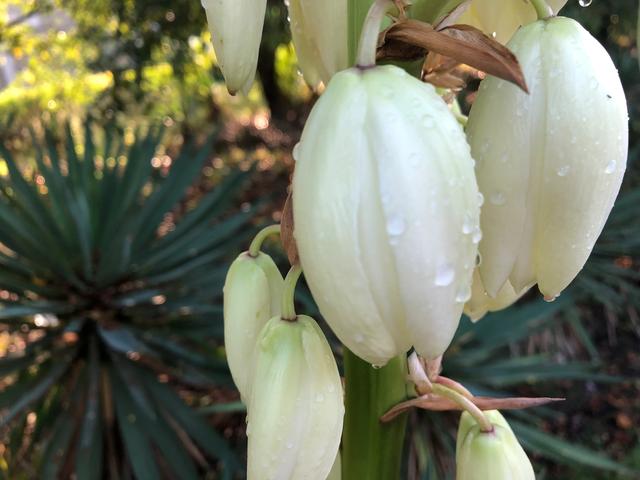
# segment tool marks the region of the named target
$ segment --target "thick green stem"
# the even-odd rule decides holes
[[[345,348],[344,364],[345,384],[345,416],[342,445],[342,479],[347,480],[400,480],[403,447],[406,425],[406,415],[402,415],[390,422],[384,424],[379,421],[380,417],[393,406],[407,398],[406,369],[407,362],[404,355],[393,359],[384,367],[376,369]]]
[[[295,288],[302,272],[302,268],[298,263],[297,265],[292,266],[287,275],[284,281],[281,309],[281,319],[289,321],[294,321],[298,318],[295,309]]]
[[[263,243],[267,237],[271,235],[280,234],[280,225],[276,224],[263,228],[254,238],[250,245],[248,252],[251,257],[257,257],[259,253]]]
[[[553,15],[553,11],[551,7],[547,3],[545,0],[530,0],[531,3],[535,10],[539,20],[545,19]]]

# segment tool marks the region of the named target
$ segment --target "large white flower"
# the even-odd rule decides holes
[[[257,65],[259,49],[261,40],[267,0],[201,0],[206,12],[217,60],[224,76],[227,87],[231,94],[241,91],[247,93],[254,81]]]
[[[257,345],[254,381],[248,411],[248,480],[326,479],[335,463],[341,437],[344,411],[342,385],[332,352],[322,331],[312,318],[299,315],[294,322],[283,320],[278,316],[270,320],[261,333]]]
[[[295,154],[297,164],[293,182],[294,233],[306,279],[322,314],[343,343],[356,354],[372,364],[383,365],[391,358],[406,351],[413,345],[422,356],[432,359],[443,353],[453,337],[464,305],[471,295],[471,279],[481,235],[479,228],[479,196],[473,172],[473,162],[461,128],[445,104],[431,85],[424,84],[393,65],[366,69],[350,69],[336,74],[312,111]]]
[[[346,0],[288,0],[288,7],[292,37],[298,59],[299,66],[306,80],[312,87],[316,87],[321,83],[327,84],[332,76],[337,72],[346,68],[348,64],[348,27],[347,22],[348,16]]]
[[[491,77],[484,80],[470,114],[467,132],[473,155],[477,162],[476,172],[479,186],[486,199],[481,218],[483,237],[480,247],[483,261],[479,271],[487,292],[495,297],[508,280],[518,293],[536,282],[547,299],[555,298],[573,279],[583,267],[606,221],[618,193],[626,166],[628,143],[628,118],[624,92],[615,67],[603,47],[574,20],[559,17],[531,24],[518,31],[508,46],[517,56],[523,69],[530,91],[528,95],[507,82]]]

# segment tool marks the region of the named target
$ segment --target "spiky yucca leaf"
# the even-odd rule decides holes
[[[83,144],[79,149],[68,126],[61,146],[49,131],[42,142],[34,137],[35,159],[21,159],[0,144],[0,156],[9,174],[0,178],[0,327],[14,337],[16,349],[0,359],[0,425],[16,444],[5,450],[4,474],[9,477],[65,478],[73,474],[78,478],[93,479],[133,472],[138,479],[160,479],[159,471],[174,478],[196,479],[204,472],[217,472],[216,477],[231,479],[239,464],[227,442],[181,399],[181,392],[204,391],[231,383],[224,356],[213,349],[222,332],[220,298],[228,255],[251,236],[250,211],[227,215],[229,204],[249,173],[231,172],[214,190],[201,197],[164,236],[157,233],[167,214],[174,210],[198,176],[211,151],[213,136],[204,147],[186,146],[173,162],[173,167],[162,175],[152,164],[163,134],[158,128],[138,135],[130,146],[114,129],[103,132],[104,140],[96,144],[91,125],[86,125]]]

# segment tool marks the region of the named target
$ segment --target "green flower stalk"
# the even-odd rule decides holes
[[[267,0],[202,0],[202,4],[205,9],[217,60],[223,74],[229,92],[233,95],[240,91],[246,94],[253,84],[257,67],[258,55],[261,40]]]
[[[295,321],[284,320],[279,316],[272,318],[261,332],[256,348],[255,374],[248,411],[248,480],[326,479],[335,463],[341,436],[344,412],[342,387],[336,364],[326,338],[318,325],[312,318],[298,315]]]
[[[493,431],[483,431],[474,418],[467,412],[462,413],[457,437],[456,454],[456,480],[535,480],[535,475],[531,463],[505,419],[497,410],[483,412],[493,426]]]
[[[246,403],[249,399],[252,381],[253,369],[248,366],[253,364],[255,345],[259,334],[270,318],[280,314],[283,289],[283,278],[273,260],[267,255],[258,250],[253,256],[251,251],[242,253],[232,264],[227,274],[224,289],[223,307],[224,311],[224,334],[227,359],[233,379],[241,395],[242,400]]]
[[[524,72],[530,91],[528,95],[504,81],[490,76],[483,81],[469,116],[467,132],[472,154],[477,162],[476,173],[479,186],[486,200],[482,209],[482,231],[480,277],[489,296],[495,298],[509,281],[517,294],[536,283],[546,299],[552,300],[561,293],[582,269],[606,221],[619,191],[626,166],[628,147],[628,116],[625,96],[616,68],[604,48],[578,23],[568,18],[555,17],[533,23],[518,31],[508,45],[518,58]]]

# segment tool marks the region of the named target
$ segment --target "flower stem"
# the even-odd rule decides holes
[[[554,15],[553,9],[549,6],[545,0],[530,0],[531,3],[535,10],[539,20],[545,19]]]
[[[371,6],[364,22],[359,42],[358,52],[356,60],[356,65],[360,68],[369,68],[375,66],[376,62],[376,55],[381,22],[384,18],[387,12],[395,5],[393,0],[376,0]]]
[[[301,264],[297,264],[292,266],[287,275],[284,281],[281,310],[281,319],[288,321],[296,321],[297,317],[295,309],[294,299],[296,284],[302,272]]]
[[[280,225],[276,224],[263,228],[254,238],[250,245],[248,252],[249,256],[256,258],[260,252],[263,243],[267,237],[271,235],[280,234]]]
[[[390,422],[382,423],[379,418],[393,406],[405,399],[407,394],[406,371],[407,360],[404,354],[392,359],[384,367],[376,369],[345,348],[344,355],[345,395],[345,415],[342,442],[342,478],[352,480],[399,480],[401,476],[402,457],[407,418],[406,414],[400,415]]]
[[[474,404],[471,400],[460,393],[441,384],[433,384],[432,392],[453,401],[459,405],[471,415],[473,416],[483,432],[487,433],[493,431],[493,426],[484,414],[481,409]]]

